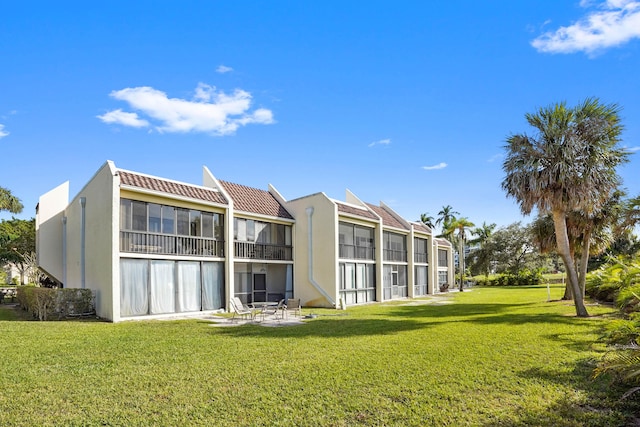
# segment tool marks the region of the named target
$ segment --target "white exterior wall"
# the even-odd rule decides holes
[[[60,282],[64,282],[64,260],[63,251],[64,247],[63,224],[64,212],[69,200],[69,182],[67,181],[41,196],[39,200],[36,216],[36,252],[38,265],[51,276]]]
[[[337,207],[326,195],[320,193],[287,202],[285,208],[295,217],[294,249],[294,297],[300,298],[302,305],[317,307],[337,307],[338,297],[338,224]],[[327,299],[316,287],[317,284],[332,300]],[[307,209],[313,209],[310,223]],[[311,225],[311,246],[309,239],[309,229]],[[308,264],[311,255],[312,266]]]
[[[119,273],[118,250],[119,196],[119,180],[116,175],[113,163],[107,162],[93,177],[70,203],[66,210],[67,224],[66,258],[67,262],[67,288],[85,288],[94,290],[96,295],[96,315],[115,322],[119,320]],[[84,257],[82,253],[82,197],[85,201]],[[84,261],[84,279],[82,275]]]

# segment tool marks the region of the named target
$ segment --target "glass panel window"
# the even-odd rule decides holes
[[[242,241],[247,241],[247,239],[246,220],[237,218],[233,220],[235,225],[234,230],[234,236],[235,240]]]
[[[177,219],[177,235],[184,235],[189,236],[189,211],[186,209],[182,209],[178,208],[176,211]]]
[[[354,236],[353,225],[349,224],[341,223],[339,225],[339,243],[347,245],[354,245]]]
[[[120,228],[123,230],[132,230],[132,204],[131,200],[121,199],[120,208]]]
[[[251,242],[255,242],[255,221],[253,220],[246,220],[246,241]]]
[[[175,234],[175,219],[176,211],[174,207],[166,206],[162,206],[162,233],[167,234]]]
[[[132,229],[138,231],[147,231],[147,207],[145,202],[132,201]]]
[[[213,214],[204,212],[202,214],[202,237],[212,238],[213,237],[214,229],[214,223]]]
[[[190,231],[189,236],[201,236],[201,227],[202,225],[201,212],[197,210],[191,210],[189,213],[189,223]]]
[[[446,250],[439,249],[438,252],[438,266],[443,267],[447,267],[448,265],[448,254]]]
[[[355,289],[356,285],[355,280],[355,264],[354,264],[349,263],[345,264],[345,288],[348,289]]]
[[[147,260],[127,259],[121,259],[120,264],[120,313],[123,317],[147,314],[149,306],[148,291],[149,264]]]
[[[355,241],[357,246],[362,247],[370,248],[374,247],[374,230],[371,228],[355,226]]]
[[[216,240],[224,240],[224,215],[222,214],[215,213],[214,216],[214,236]]]
[[[148,206],[148,231],[154,233],[160,233],[161,229],[161,206],[158,204],[149,203]]]
[[[255,233],[255,242],[265,244],[271,243],[270,229],[270,224],[257,221],[254,221]]]
[[[290,226],[285,226],[285,245],[289,245],[288,246],[292,245],[292,227]]]

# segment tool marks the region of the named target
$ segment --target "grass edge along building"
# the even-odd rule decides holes
[[[431,229],[420,223],[407,221],[382,202],[379,206],[363,202],[347,189],[345,202],[332,199],[321,192],[286,201],[271,184],[267,191],[219,180],[203,166],[203,185],[194,185],[117,168],[113,162],[107,161],[70,202],[69,183],[65,182],[41,196],[36,211],[36,238],[38,265],[64,287],[93,289],[96,296],[96,315],[114,322],[138,318],[160,318],[182,313],[227,311],[230,297],[237,296],[246,303],[296,297],[304,306],[343,308],[351,305],[434,294],[442,283],[454,283],[452,246],[448,241],[434,237]]]

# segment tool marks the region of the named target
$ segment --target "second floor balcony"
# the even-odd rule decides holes
[[[373,247],[358,246],[345,244],[339,244],[339,258],[346,259],[374,260],[375,260],[375,248]]]
[[[385,248],[383,256],[385,261],[406,262],[407,260],[407,252],[402,250],[398,250],[386,249]]]
[[[293,260],[292,254],[294,249],[289,245],[282,245],[234,241],[234,255],[236,258],[270,260],[289,261]]]
[[[141,232],[135,231],[120,231],[120,252],[152,254],[201,256],[224,257],[224,241],[209,238]]]
[[[428,255],[427,253],[423,253],[415,252],[414,255],[414,262],[419,263],[428,263]]]

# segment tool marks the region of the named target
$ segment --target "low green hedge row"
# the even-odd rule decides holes
[[[476,284],[479,286],[526,286],[539,285],[543,279],[541,273],[525,271],[518,274],[504,274],[488,277],[490,278],[477,278]]]
[[[70,316],[77,316],[95,313],[95,298],[92,290],[68,288],[56,289],[26,286],[18,287],[17,299],[22,308],[28,311],[36,318],[40,320],[44,320],[61,319]]]

